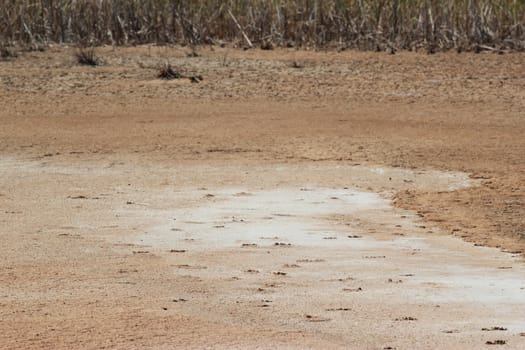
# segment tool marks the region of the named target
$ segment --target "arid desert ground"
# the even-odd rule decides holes
[[[398,54],[280,49],[269,51],[201,47],[194,58],[188,48],[143,46],[131,48],[99,48],[96,52],[102,62],[97,68],[77,65],[72,47],[52,47],[42,52],[25,52],[13,59],[0,61],[0,335],[1,349],[525,349],[525,55],[481,53]],[[202,76],[202,81],[157,79],[158,67],[167,62],[187,76]]]

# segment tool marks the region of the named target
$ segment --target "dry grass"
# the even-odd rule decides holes
[[[92,48],[80,48],[75,54],[75,56],[77,63],[81,65],[96,66],[100,64],[100,59],[96,56],[94,48],[90,47]]]
[[[231,42],[243,45],[254,43],[267,48],[275,46],[352,48],[366,50],[384,50],[393,52],[397,49],[437,51],[450,49],[465,50],[525,50],[525,0],[390,0],[231,0],[227,1],[207,0],[180,1],[174,0],[136,0],[122,1],[101,0],[53,1],[5,0],[0,8],[0,41],[33,46],[46,42],[127,45],[149,43],[167,44],[172,43],[195,45]]]
[[[204,80],[202,75],[188,75],[183,73],[178,69],[173,68],[169,62],[167,62],[162,65],[158,67],[157,78],[165,80],[182,79],[189,79],[193,83],[198,83]]]
[[[160,79],[170,80],[183,78],[182,74],[175,70],[169,63],[165,63],[159,67],[157,77]]]

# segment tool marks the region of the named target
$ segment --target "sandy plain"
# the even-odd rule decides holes
[[[200,48],[198,57],[188,57],[189,49],[160,47],[100,48],[97,52],[104,64],[94,68],[76,65],[72,49],[57,47],[41,52],[22,53],[17,59],[0,62],[0,236],[0,344],[7,349],[100,349],[244,348],[325,349],[464,349],[525,347],[525,266],[523,260],[525,225],[525,57],[521,54],[445,54],[329,52],[237,50],[225,48]],[[167,81],[156,79],[157,67],[167,60],[187,75],[203,75],[200,84],[186,79]]]

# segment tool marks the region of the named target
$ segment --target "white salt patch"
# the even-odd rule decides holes
[[[358,280],[369,281],[375,286],[381,280],[381,286],[367,290],[364,296],[381,300],[391,297],[394,286],[397,297],[390,301],[416,304],[443,303],[477,305],[500,315],[513,314],[517,308],[525,305],[525,268],[516,263],[516,259],[495,249],[473,246],[452,236],[418,236],[394,237],[390,240],[378,240],[367,235],[357,227],[335,225],[325,218],[335,214],[349,214],[369,220],[385,220],[391,222],[398,220],[388,201],[377,194],[345,189],[316,188],[312,189],[287,189],[254,191],[231,189],[210,191],[213,196],[206,197],[206,191],[192,191],[180,194],[197,201],[201,205],[191,208],[178,208],[167,211],[146,210],[141,213],[149,218],[162,219],[167,223],[153,228],[135,238],[134,243],[149,245],[162,249],[172,248],[187,249],[193,252],[240,249],[243,244],[253,249],[270,248],[277,243],[290,244],[323,258],[323,262],[314,269],[305,268],[294,271],[294,276],[309,279],[325,280],[349,273]],[[403,283],[383,285],[391,279],[402,279]],[[211,274],[210,269],[192,273]],[[514,268],[503,270],[497,267],[510,265]],[[350,239],[351,235],[363,236],[357,239]],[[525,325],[518,321],[516,327]]]
[[[169,212],[170,216],[178,219],[173,224],[160,226],[139,238],[140,243],[158,246],[175,243],[179,246],[195,241],[204,242],[206,245],[195,247],[207,250],[234,247],[244,244],[271,245],[277,242],[301,246],[340,247],[342,243],[338,240],[346,237],[342,234],[351,234],[350,229],[337,227],[321,219],[326,216],[336,214],[348,214],[358,211],[388,208],[388,202],[377,194],[346,189],[296,189],[281,189],[248,193],[237,190],[224,190],[213,192],[214,196],[197,208],[176,209]],[[345,244],[355,246],[361,244],[357,239],[349,243],[347,238]]]

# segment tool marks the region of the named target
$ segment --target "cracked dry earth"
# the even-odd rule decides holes
[[[70,48],[52,48],[42,53],[23,53],[15,60],[0,63],[0,347],[8,349],[267,349],[521,349],[525,347],[524,183],[525,177],[524,55],[399,54],[394,56],[356,52],[240,51],[224,48],[201,48],[199,57],[187,57],[185,48],[138,47],[122,49],[102,48],[97,51],[105,63],[96,68],[75,66]],[[195,85],[188,80],[162,81],[155,79],[155,66],[167,60],[189,74],[201,74],[205,80]]]

